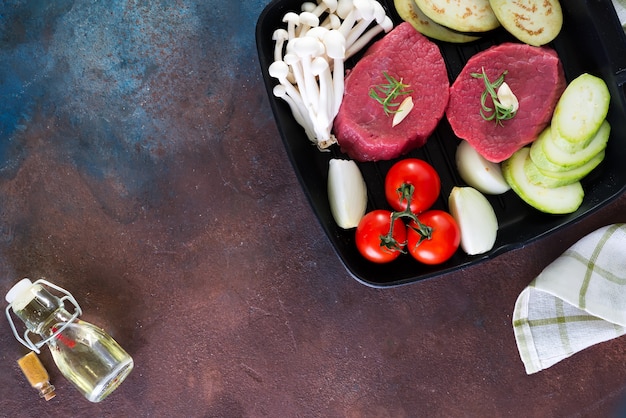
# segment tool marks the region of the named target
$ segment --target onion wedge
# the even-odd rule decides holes
[[[469,255],[476,255],[485,253],[493,248],[497,236],[498,222],[493,208],[485,196],[477,190],[471,187],[453,187],[449,197],[449,209],[451,214],[457,222],[461,232],[461,240],[460,247]]]
[[[367,195],[366,184],[358,167],[355,162],[351,160],[331,159],[329,163],[328,182],[328,195],[331,212],[338,226],[344,229],[348,229],[355,228],[365,213],[367,204]]]
[[[500,164],[494,163],[487,160],[481,155],[466,141],[461,141],[456,152],[456,162],[457,168],[462,179],[470,186],[475,188],[481,192],[486,194],[495,195],[501,194],[511,189],[509,185],[503,177]]]

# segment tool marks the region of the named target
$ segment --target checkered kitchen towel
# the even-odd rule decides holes
[[[544,269],[519,296],[515,305],[513,317],[514,332],[519,352],[528,375],[545,369],[585,348],[626,334],[626,224],[614,224],[600,228],[580,240]]]

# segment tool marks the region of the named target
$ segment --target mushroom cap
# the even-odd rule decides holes
[[[283,61],[273,61],[268,68],[268,72],[270,76],[276,78],[280,80],[286,78],[289,73],[289,67],[287,63]]]
[[[378,3],[376,1],[368,0],[353,0],[353,4],[354,8],[358,11],[358,16],[362,19],[370,21],[374,19],[375,11],[374,3]]]
[[[334,13],[332,13],[328,15],[328,22],[325,26],[329,28],[330,29],[338,29],[341,25],[341,19]]]
[[[272,40],[277,41],[283,41],[288,40],[289,35],[288,34],[287,30],[286,30],[282,28],[279,28],[274,31],[272,36]]]
[[[273,91],[274,96],[281,98],[287,95],[286,87],[285,86],[281,84],[276,84],[278,85],[274,86]]]
[[[338,30],[329,30],[324,37],[323,41],[326,49],[326,53],[330,58],[337,59],[345,59],[345,46],[346,40],[343,34]]]
[[[304,36],[305,37],[300,37],[293,40],[293,52],[300,57],[311,56],[316,56],[320,55],[324,52],[325,48],[323,43],[314,37],[310,37]]]
[[[382,24],[384,21],[385,17],[387,17],[386,13],[383,7],[378,1],[374,1],[372,4],[374,9],[374,18],[378,24]]]
[[[283,58],[283,60],[285,63],[289,65],[293,65],[300,61],[300,59],[295,53],[291,52],[292,53],[287,53]]]
[[[311,70],[313,74],[317,76],[322,74],[327,70],[330,68],[327,60],[322,57],[317,57],[312,60],[311,66]]]
[[[311,28],[308,32],[307,30],[306,36],[315,38],[319,40],[323,39],[325,35],[329,30],[328,28],[321,26]]]
[[[311,12],[304,11],[302,12],[301,12],[299,16],[299,20],[300,24],[307,25],[311,27],[315,27],[319,26],[319,17]]]
[[[297,13],[293,12],[287,12],[283,17],[282,21],[286,23],[292,23],[299,24],[300,20],[300,16]]]
[[[338,2],[337,7],[335,11],[336,13],[341,19],[345,19],[353,7],[353,1],[351,0],[338,0]]]
[[[321,0],[321,3],[325,4],[328,9],[331,13],[333,13],[337,10],[338,4],[338,0]]]
[[[319,6],[314,2],[308,1],[301,4],[301,11],[306,12],[312,12]]]
[[[385,17],[382,22],[379,23],[379,24],[383,29],[385,32],[389,32],[392,28],[393,30],[393,22],[390,17],[386,16]]]

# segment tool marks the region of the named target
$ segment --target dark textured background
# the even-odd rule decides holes
[[[13,337],[6,319],[0,323],[0,416],[309,417],[519,416],[556,417],[614,416],[626,396],[626,346],[622,338],[597,345],[536,375],[527,376],[517,353],[510,320],[516,296],[545,266],[585,233],[609,223],[626,221],[625,195],[589,218],[547,238],[473,268],[414,285],[382,290],[365,287],[351,278],[340,263],[310,209],[283,150],[261,80],[254,41],[254,26],[267,1],[9,1],[0,3],[0,294],[22,277],[45,277],[73,293],[84,310],[83,318],[108,330],[135,359],[135,370],[115,393],[99,405],[89,403],[59,374],[46,349],[41,357],[57,390],[57,397],[46,403],[29,386],[15,362],[27,351]]]

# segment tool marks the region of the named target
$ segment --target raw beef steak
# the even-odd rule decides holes
[[[566,85],[562,65],[555,51],[547,47],[539,47],[515,43],[506,43],[486,49],[470,58],[450,89],[450,98],[446,116],[453,130],[458,137],[466,140],[486,159],[493,162],[500,162],[508,158],[518,149],[536,139],[539,134],[549,123],[556,104]],[[494,82],[506,70],[504,81],[508,84],[519,102],[519,109],[514,117],[499,124],[495,120],[487,121],[481,115],[481,96],[485,89],[484,79],[472,77],[472,73],[481,73],[483,68],[490,81]],[[493,109],[492,101],[488,99],[487,104]]]
[[[438,46],[419,33],[408,23],[402,23],[370,47],[346,77],[343,101],[334,122],[334,132],[342,151],[357,161],[375,161],[395,158],[423,145],[431,134],[444,114],[449,95],[449,82],[444,61]],[[369,96],[370,89],[387,82],[384,72],[408,85],[415,107],[402,122],[392,128],[393,114],[387,116],[382,105]],[[395,102],[400,103],[406,96],[401,94]]]

